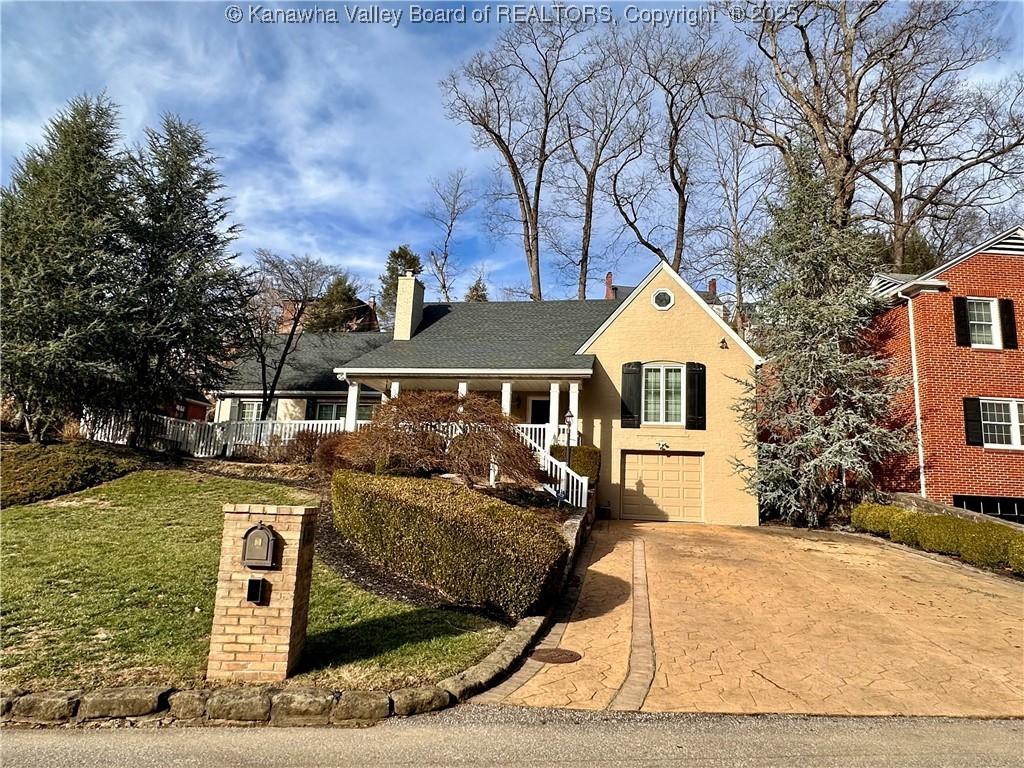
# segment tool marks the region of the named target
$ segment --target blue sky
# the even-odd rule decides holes
[[[219,157],[237,221],[245,228],[237,247],[245,259],[258,246],[286,253],[310,253],[348,268],[368,284],[376,279],[389,249],[406,242],[424,254],[435,241],[435,230],[422,214],[432,195],[429,180],[462,165],[481,186],[496,163],[492,153],[473,149],[469,129],[446,120],[437,81],[498,33],[495,25],[425,25],[341,24],[267,25],[226,20],[227,2],[76,3],[2,2],[2,178],[7,183],[13,159],[40,137],[43,122],[75,94],[105,92],[122,107],[124,138],[133,143],[168,110],[202,125]],[[467,273],[458,288],[461,294],[475,264],[484,264],[493,288],[526,282],[522,253],[514,239],[496,240],[489,235],[481,206],[467,219],[456,247]],[[616,267],[617,282],[641,277],[652,265],[649,257],[624,258]],[[1024,20],[1021,3],[1007,3],[1004,21],[1017,38]],[[573,290],[548,269],[545,281],[548,298],[568,296]],[[403,2],[388,7],[409,10]],[[321,8],[344,6],[323,2]],[[249,2],[238,2],[247,14]]]

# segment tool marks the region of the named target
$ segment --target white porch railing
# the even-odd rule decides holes
[[[552,445],[566,445],[568,440],[569,432],[569,427],[564,424],[557,425],[556,433],[553,440],[550,436],[550,426],[547,424],[517,424],[516,427],[524,436],[532,442],[546,447]]]
[[[567,464],[554,458],[549,451],[547,439],[549,425],[517,424],[517,429],[521,438],[526,445],[533,449],[542,471],[551,480],[542,483],[547,491],[558,498],[563,499],[571,506],[585,508],[587,504],[589,489],[589,477],[580,475],[569,468]],[[567,429],[563,434],[568,435]]]
[[[300,432],[310,432],[320,436],[325,436],[332,433],[346,431],[346,420],[295,420],[293,421],[245,421],[223,422],[225,455],[230,457],[239,449],[248,449],[290,443]],[[358,429],[369,422],[357,422]]]

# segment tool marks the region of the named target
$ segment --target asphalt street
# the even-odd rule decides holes
[[[284,768],[350,766],[582,766],[597,768],[616,766],[784,767],[791,768],[930,767],[979,768],[1024,766],[1024,720],[977,720],[938,718],[863,718],[615,714],[465,705],[454,710],[405,720],[394,719],[374,728],[235,728],[25,729],[7,728],[0,732],[0,761],[5,768],[90,768],[94,766],[129,766],[133,768],[254,767]]]

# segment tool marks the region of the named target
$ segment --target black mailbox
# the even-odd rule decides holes
[[[276,536],[273,530],[261,523],[249,529],[243,536],[242,563],[245,567],[257,569],[268,569],[274,567]]]

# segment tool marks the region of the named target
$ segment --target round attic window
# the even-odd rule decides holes
[[[659,289],[652,294],[652,303],[655,308],[659,310],[666,310],[673,306],[674,302],[674,296],[671,291],[664,289]]]

